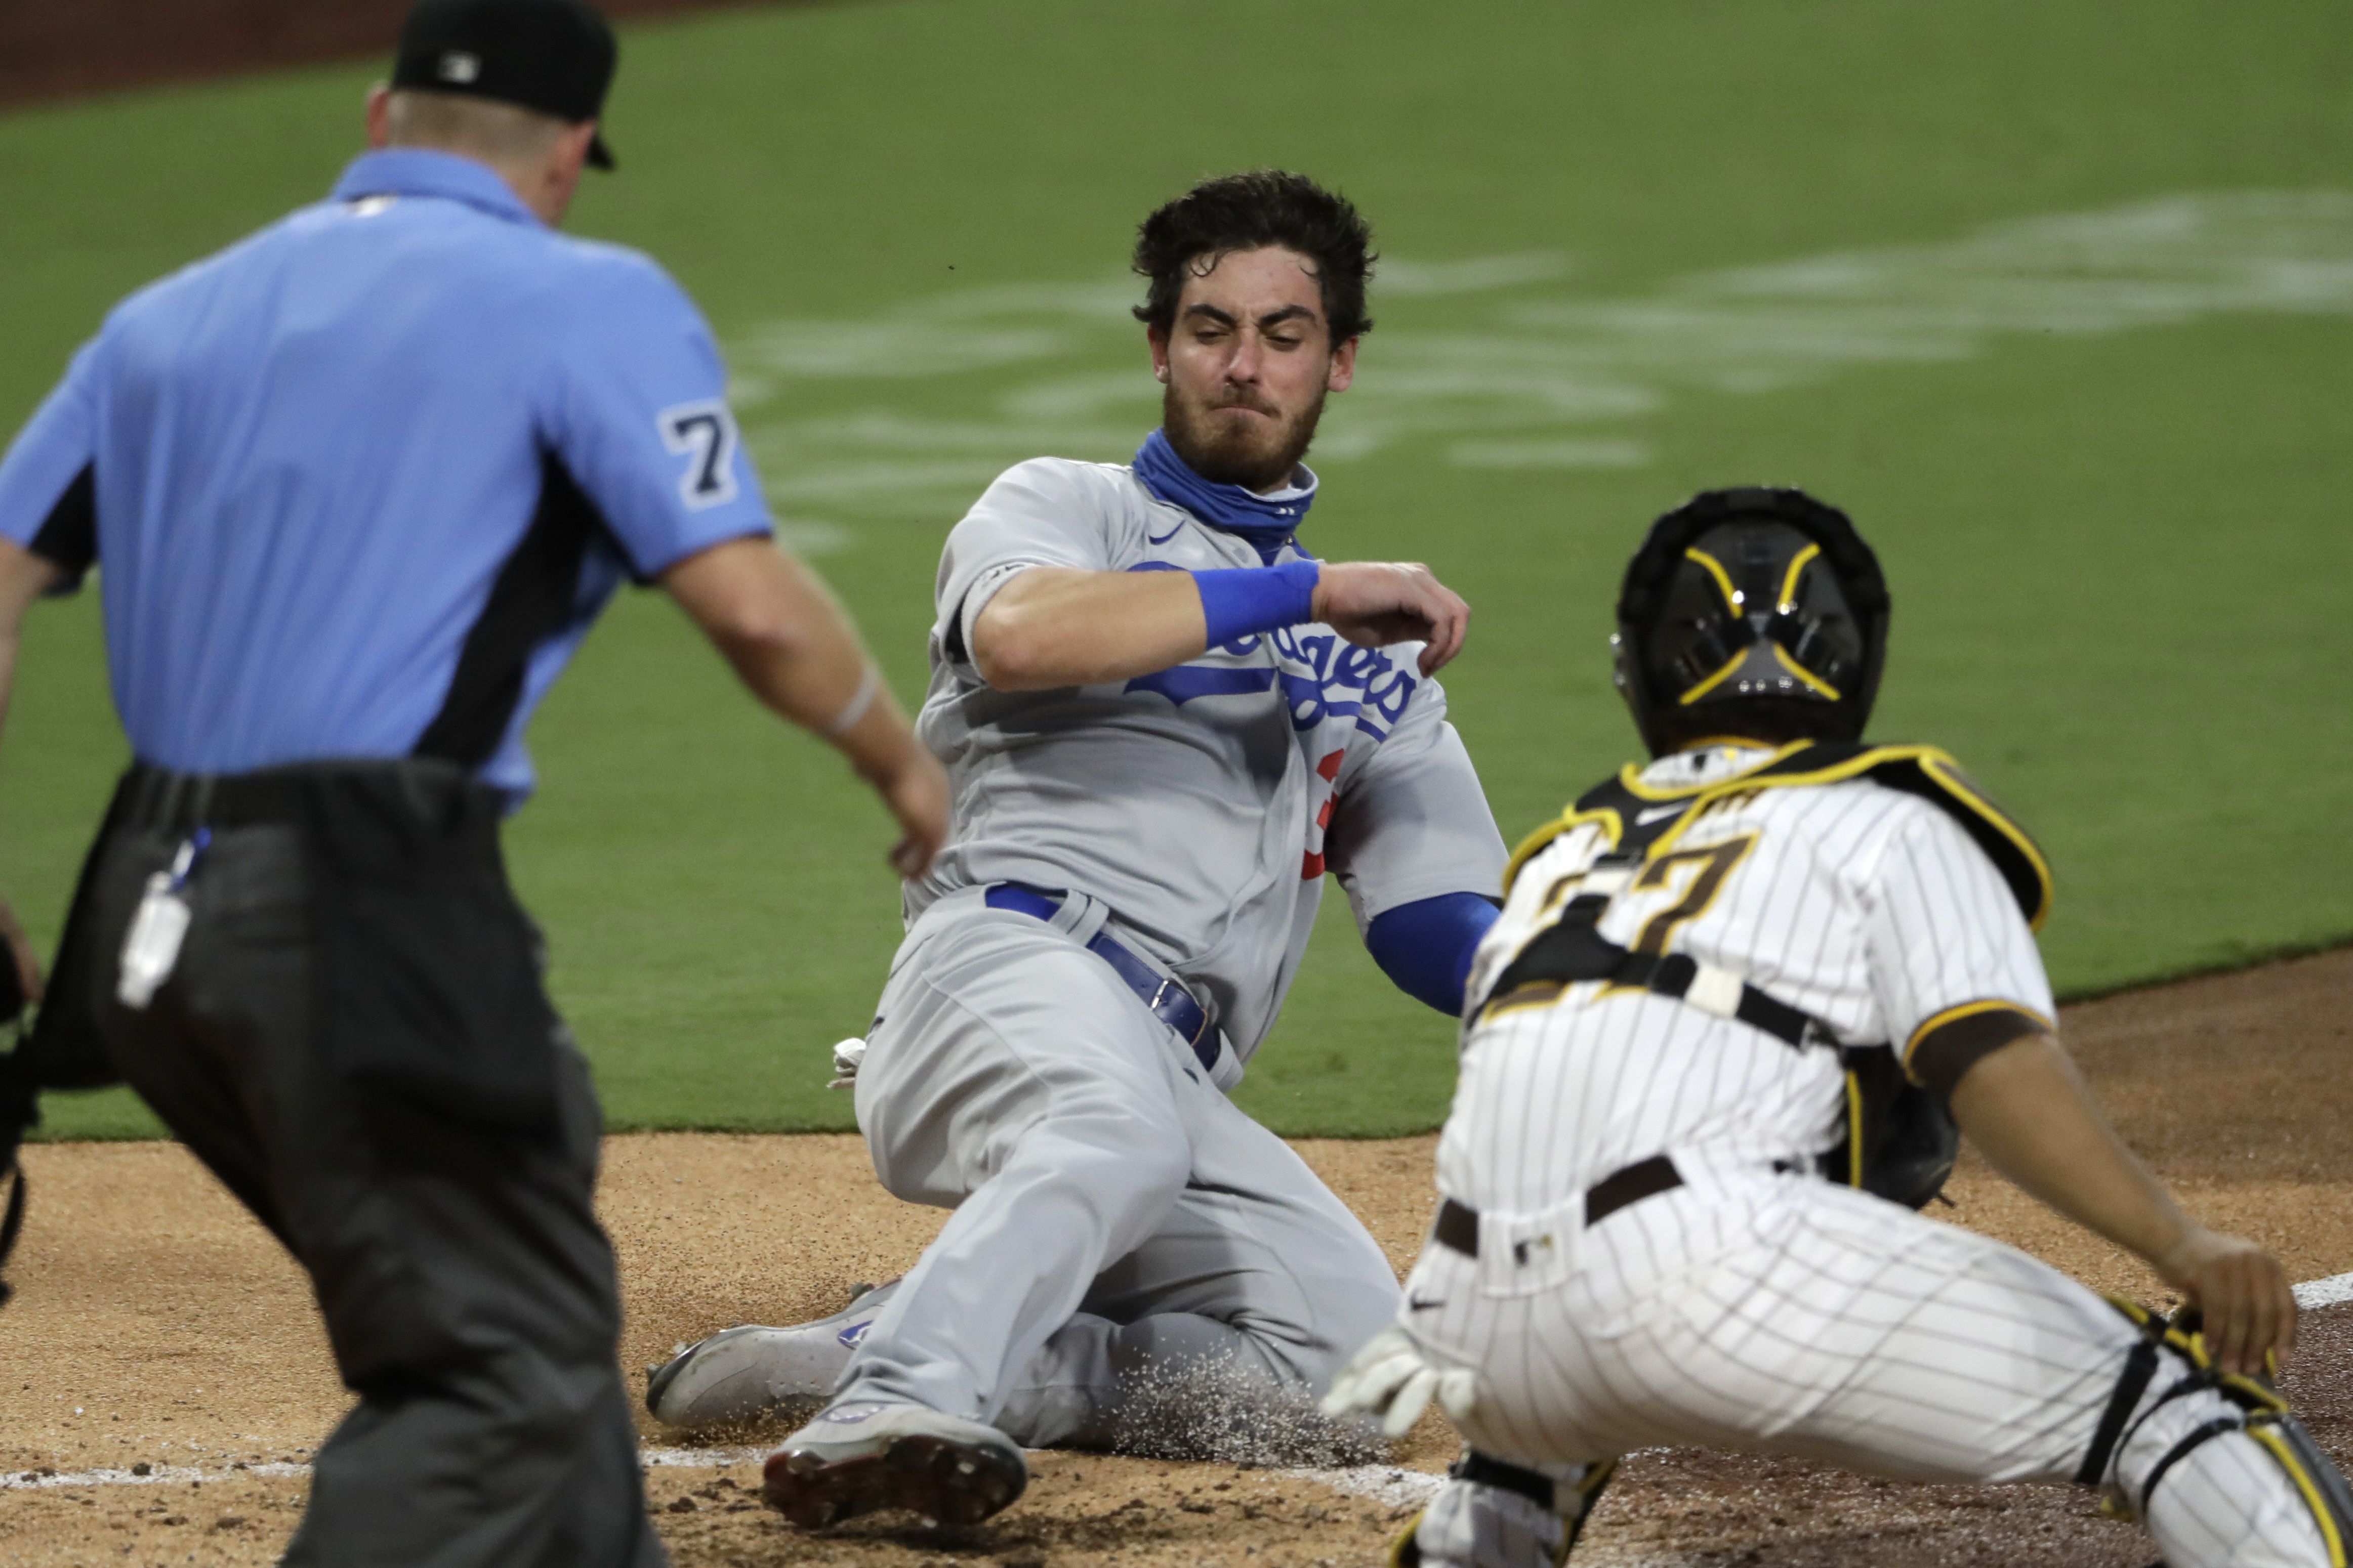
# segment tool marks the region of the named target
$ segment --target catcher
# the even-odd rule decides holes
[[[1617,680],[1654,761],[1599,785],[1516,851],[1503,918],[1480,948],[1467,995],[1461,1082],[1437,1158],[1443,1202],[1398,1318],[1341,1373],[1326,1410],[1378,1412],[1399,1433],[1434,1396],[1475,1448],[1397,1548],[1397,1563],[1512,1568],[1563,1561],[1618,1455],[1649,1445],[1715,1445],[1792,1454],[1894,1478],[1978,1482],[2073,1479],[2146,1522],[2173,1568],[2346,1564],[2353,1496],[2264,1376],[2295,1337],[2295,1301],[2274,1258],[2189,1218],[2107,1127],[2052,1032],[2051,994],[2030,930],[2049,907],[2049,874],[2031,840],[1932,747],[1860,744],[1884,657],[1889,599],[1874,557],[1843,514],[1796,490],[1711,491],[1659,519],[1626,574],[1618,609]],[[2095,1294],[2018,1250],[1914,1215],[1950,1170],[1957,1127],[2027,1193],[2150,1263],[2190,1304],[2173,1322]]]

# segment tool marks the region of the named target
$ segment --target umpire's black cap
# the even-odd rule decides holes
[[[403,25],[392,87],[478,95],[543,112],[576,124],[598,118],[617,64],[617,45],[607,20],[582,0],[418,0]],[[617,165],[600,133],[589,146],[588,163],[607,170]]]

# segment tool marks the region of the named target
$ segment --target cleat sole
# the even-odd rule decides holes
[[[910,1433],[892,1438],[879,1452],[829,1461],[805,1450],[771,1455],[764,1469],[764,1490],[769,1503],[801,1529],[819,1529],[863,1514],[888,1510],[908,1510],[936,1525],[957,1527],[976,1524],[1008,1508],[1026,1489],[1027,1469],[1018,1461],[989,1450],[928,1435]]]

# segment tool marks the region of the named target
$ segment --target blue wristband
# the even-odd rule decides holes
[[[1213,648],[1244,636],[1299,625],[1311,621],[1313,593],[1321,574],[1318,562],[1303,558],[1271,567],[1222,569],[1192,572],[1204,607],[1208,647]]]

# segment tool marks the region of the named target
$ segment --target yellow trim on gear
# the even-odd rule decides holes
[[[1995,998],[1977,1000],[1945,1008],[1922,1022],[1908,1037],[1899,1058],[1908,1075],[1910,1057],[1928,1034],[1968,1016],[1992,1012],[2006,1011],[2020,1015],[2032,1021],[2045,1033],[2056,1033],[2053,1022],[2031,1009],[2011,1001]]]
[[[1777,641],[1767,641],[1774,657],[1787,671],[1793,675],[1810,689],[1831,701],[1839,701],[1842,696],[1838,689],[1803,667]]]
[[[2220,1377],[2222,1384],[2235,1390],[2242,1395],[2274,1414],[2285,1415],[2291,1412],[2290,1403],[2276,1389],[2257,1379],[2236,1373],[2221,1373]],[[2276,1357],[2267,1349],[2267,1365]]]
[[[1559,1001],[1570,989],[1569,983],[1551,981],[1534,981],[1516,986],[1509,993],[1488,1001],[1480,1010],[1475,1022],[1482,1026],[1512,1012],[1538,1007],[1548,1007]]]
[[[1709,554],[1694,547],[1686,547],[1685,557],[1702,565],[1715,580],[1723,595],[1728,609],[1736,616],[1744,613],[1744,596],[1734,584],[1723,565]]]
[[[2153,1311],[2138,1302],[2128,1298],[2103,1293],[2102,1300],[2128,1319],[2137,1326],[2146,1326],[2156,1315]]]
[[[1799,575],[1806,565],[1821,553],[1819,543],[1810,542],[1793,559],[1786,572],[1779,594],[1777,607],[1784,615],[1795,610],[1794,595]]]
[[[2042,906],[2029,922],[2031,929],[2039,930],[2049,911],[2055,878],[2039,848],[1958,772],[1957,761],[1939,749],[1922,747],[1918,760],[1923,770],[1932,774],[1941,784],[1985,818],[2025,856],[2042,886]]]
[[[1502,879],[1502,889],[1507,898],[1523,866],[1559,837],[1580,826],[1594,824],[1602,826],[1613,849],[1623,835],[1623,823],[1617,812],[1606,807],[1579,811],[1572,805],[1562,816],[1538,827],[1520,842],[1510,857]]]
[[[1864,1161],[1862,1098],[1859,1074],[1849,1070],[1844,1076],[1850,1123],[1850,1159],[1849,1185],[1858,1190],[1862,1188]]]
[[[1421,1557],[1418,1544],[1418,1531],[1427,1510],[1415,1511],[1399,1534],[1391,1541],[1384,1562],[1387,1568],[1420,1568]]]
[[[2047,862],[2031,841],[1959,773],[1957,761],[1941,749],[1924,745],[1873,746],[1841,763],[1809,772],[1788,773],[1748,783],[1756,769],[1695,790],[1668,794],[1634,790],[1637,794],[1658,799],[1683,798],[1688,795],[1700,800],[1743,787],[1778,787],[1843,782],[1891,761],[1914,760],[1942,786],[1993,826],[2026,857],[2040,883],[2039,907],[2029,918],[2030,928],[2039,930],[2051,908],[2053,880]],[[1654,854],[1667,848],[1701,813],[1690,811],[1651,848]],[[1767,767],[1814,742],[1803,740],[1783,748],[1757,766]],[[1634,789],[1631,764],[1620,781]]]
[[[2335,1519],[2305,1466],[2297,1459],[2283,1437],[2261,1425],[2251,1423],[2245,1429],[2249,1435],[2268,1449],[2282,1466],[2302,1495],[2317,1525],[2329,1555],[2330,1568],[2348,1568],[2346,1542]]]
[[[1688,705],[1696,701],[1730,676],[1747,658],[1745,648],[1731,657],[1723,666],[1683,692],[1678,699],[1679,705]]]

